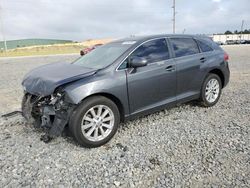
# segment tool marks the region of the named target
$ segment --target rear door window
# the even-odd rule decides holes
[[[213,51],[213,48],[208,45],[205,41],[200,40],[196,40],[202,52],[206,52]]]
[[[176,57],[180,57],[184,56],[191,55],[199,53],[199,49],[197,43],[193,40],[195,39],[189,38],[170,38],[171,43],[173,47],[174,51]]]

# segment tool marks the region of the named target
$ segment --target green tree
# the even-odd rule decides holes
[[[250,34],[250,29],[248,30],[246,29],[241,33],[246,34]]]
[[[223,34],[232,34],[232,32],[228,30]]]

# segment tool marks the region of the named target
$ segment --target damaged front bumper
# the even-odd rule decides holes
[[[56,93],[50,96],[44,97],[37,96],[26,93],[23,98],[22,105],[22,113],[25,118],[29,123],[34,125],[36,127],[46,128],[47,132],[41,138],[44,142],[48,142],[52,139],[56,137],[60,136],[65,127],[68,123],[72,112],[75,106],[76,105],[72,104],[66,100],[64,99],[66,98],[64,93],[56,92]]]

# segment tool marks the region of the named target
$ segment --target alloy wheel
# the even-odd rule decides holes
[[[105,105],[96,105],[88,110],[84,115],[82,120],[81,127],[82,132],[85,138],[89,140],[90,141],[95,141],[93,142],[99,141],[104,139],[112,132],[114,125],[115,120],[113,111],[107,106]]]
[[[215,102],[219,95],[220,90],[220,86],[218,80],[213,78],[214,79],[209,80],[206,86],[205,93],[205,97],[208,102],[211,103]]]

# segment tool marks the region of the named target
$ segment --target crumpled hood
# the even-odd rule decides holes
[[[65,63],[54,63],[46,65],[45,65],[32,70],[24,77],[22,84],[25,89],[27,92],[35,95],[46,96],[52,94],[57,87],[70,82],[75,81],[94,74],[98,70],[84,67],[75,64]]]

